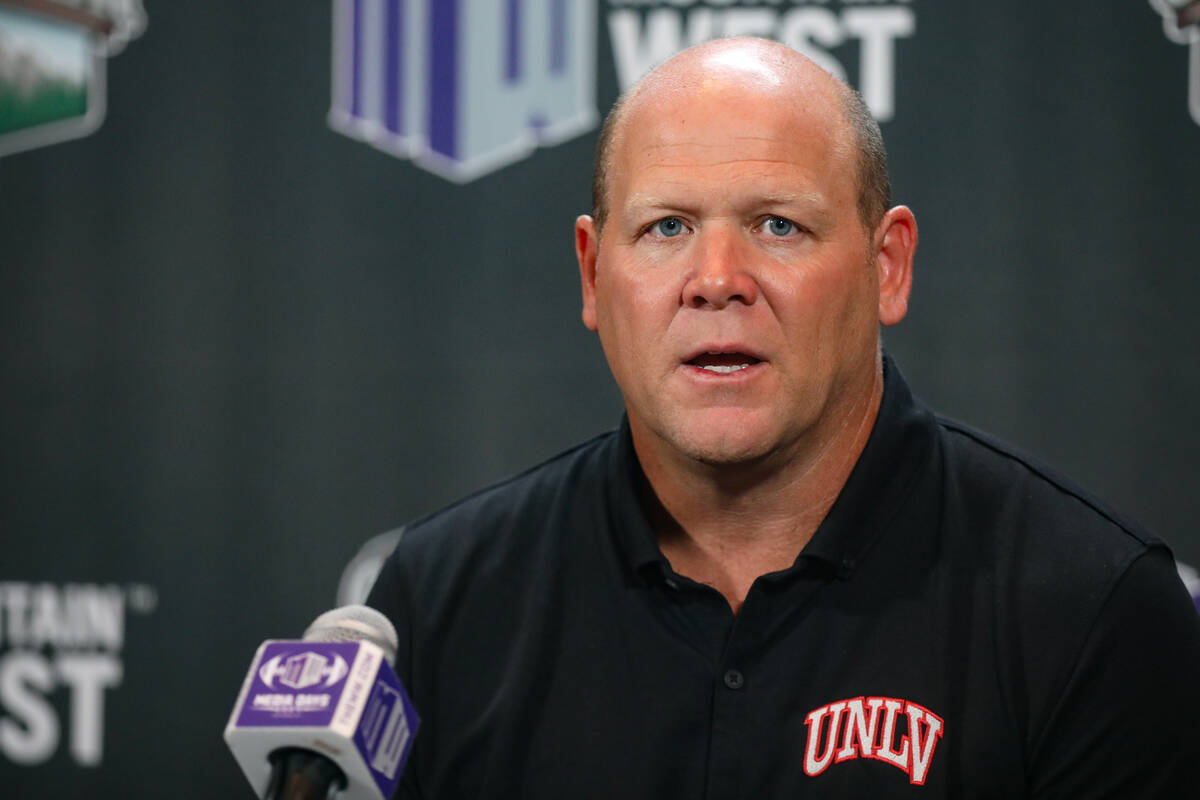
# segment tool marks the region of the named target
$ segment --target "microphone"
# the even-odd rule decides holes
[[[267,800],[323,800],[334,795],[342,800],[387,800],[393,794],[420,721],[391,666],[397,652],[397,635],[390,621],[380,612],[362,605],[350,605],[323,613],[306,629],[303,640],[267,640],[258,648],[224,732],[224,739],[257,795]]]

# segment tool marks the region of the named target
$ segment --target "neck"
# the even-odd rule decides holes
[[[879,410],[883,390],[882,372],[876,371],[873,381],[835,416],[790,450],[745,463],[716,465],[665,456],[657,448],[644,446],[646,437],[634,434],[635,448],[646,476],[651,522],[661,548],[675,571],[719,590],[737,614],[756,577],[790,567],[830,510],[866,445]]]

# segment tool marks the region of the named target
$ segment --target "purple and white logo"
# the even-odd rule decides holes
[[[469,181],[524,157],[539,146],[559,143],[593,128],[597,120],[594,96],[595,34],[595,0],[334,0],[332,105],[328,119],[331,127],[459,183]]]
[[[298,724],[294,721],[301,715],[307,718],[306,725],[328,724],[332,718],[340,697],[351,689],[354,668],[363,657],[358,643],[311,643],[292,641],[272,641],[264,643],[248,676],[245,703],[240,713],[240,723],[248,725],[278,725]]]
[[[1177,569],[1181,579],[1196,605],[1198,611],[1200,611],[1200,573],[1194,568],[1188,565],[1181,563],[1177,563]]]
[[[1163,18],[1164,32],[1171,41],[1189,46],[1189,69],[1188,103],[1191,116],[1200,125],[1200,0],[1150,0],[1150,4]]]
[[[804,53],[833,75],[855,82],[875,118],[886,121],[896,114],[896,62],[899,43],[916,33],[914,0],[607,0],[600,9],[596,0],[333,0],[333,59],[331,128],[462,184],[529,156],[538,147],[556,144],[593,129],[600,119],[596,107],[596,45],[601,24],[605,25],[619,90],[628,90],[649,69],[691,45],[723,36],[752,35],[773,38]]]
[[[361,750],[370,757],[371,768],[391,779],[396,777],[411,738],[411,731],[408,720],[412,718],[398,685],[394,687],[384,682],[379,682],[374,687],[356,737]]]
[[[349,785],[343,793],[347,800],[380,800],[391,797],[421,721],[379,646],[366,641],[351,642],[267,641],[257,651],[225,730],[225,739],[259,797],[267,786],[271,772],[269,755],[280,747],[295,747],[298,741],[329,756],[346,775]]]
[[[274,682],[277,677],[281,684],[295,690],[301,690],[323,683],[325,688],[331,687],[344,678],[348,671],[347,661],[340,655],[335,653],[328,657],[309,651],[288,656],[277,655],[265,662],[260,668],[258,674],[263,683],[269,688],[274,689]]]

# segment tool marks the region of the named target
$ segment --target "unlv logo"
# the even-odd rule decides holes
[[[907,774],[912,785],[925,785],[936,747],[943,734],[944,724],[942,718],[925,708],[909,701],[887,697],[858,697],[827,704],[814,710],[806,716],[807,737],[804,760],[804,772],[811,777],[817,777],[832,765],[859,758],[875,759],[889,763]]]
[[[1177,43],[1189,45],[1189,88],[1188,93],[1189,109],[1194,120],[1200,125],[1200,0],[1150,0],[1150,4],[1163,16],[1164,31],[1168,38]]]
[[[598,118],[594,98],[596,0],[333,0],[333,94],[329,122],[332,127],[457,182],[466,182],[527,156],[536,147],[560,142],[593,128]]]

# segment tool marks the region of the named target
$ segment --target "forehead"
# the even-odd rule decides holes
[[[855,162],[850,134],[835,93],[816,86],[798,90],[779,81],[777,75],[742,71],[734,81],[722,76],[704,78],[694,83],[661,84],[638,96],[628,111],[612,154],[611,197],[614,210],[648,193],[655,195],[692,191],[725,196],[749,191],[822,196],[830,203],[852,202],[856,194]]]

